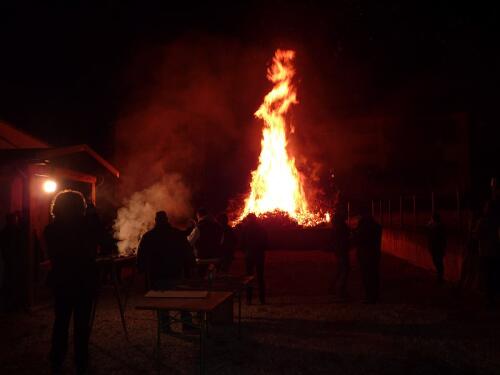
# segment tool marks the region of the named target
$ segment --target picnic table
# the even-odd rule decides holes
[[[254,280],[254,276],[239,276],[226,274],[217,276],[213,280],[209,279],[190,279],[179,282],[174,288],[178,290],[197,290],[220,291],[232,291],[237,298],[238,302],[238,337],[241,337],[241,315],[242,295],[244,292],[246,287]]]
[[[227,302],[233,297],[233,293],[225,291],[208,291],[202,295],[198,292],[196,297],[189,297],[189,291],[178,291],[178,296],[172,291],[167,291],[169,297],[150,297],[144,296],[136,303],[136,309],[141,310],[149,310],[156,311],[157,319],[157,332],[156,349],[158,365],[158,371],[161,367],[160,349],[161,345],[161,331],[160,310],[173,310],[191,313],[196,313],[200,316],[199,331],[200,339],[199,343],[200,357],[200,373],[204,374],[206,370],[206,344],[208,324],[208,315]]]

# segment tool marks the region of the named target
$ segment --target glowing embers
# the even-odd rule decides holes
[[[289,155],[287,148],[287,129],[285,116],[290,106],[297,103],[296,90],[292,83],[292,79],[295,74],[293,63],[295,52],[291,50],[277,50],[273,59],[273,63],[267,73],[267,77],[274,85],[272,90],[265,96],[262,104],[255,113],[256,117],[263,120],[264,124],[261,143],[261,149],[258,168],[252,172],[251,191],[245,201],[245,206],[238,220],[239,222],[251,212],[259,216],[270,213],[281,213],[296,221],[301,225],[309,226],[316,225],[326,220],[325,216],[310,212],[303,187],[302,177],[296,167],[294,158]]]

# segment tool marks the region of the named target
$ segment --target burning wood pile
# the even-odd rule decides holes
[[[258,167],[252,173],[251,190],[245,201],[245,206],[235,223],[241,222],[248,214],[252,213],[261,218],[275,222],[287,222],[287,218],[301,226],[313,226],[330,221],[329,213],[312,212],[304,190],[304,177],[298,170],[295,164],[295,159],[289,154],[287,137],[288,129],[286,119],[286,114],[291,106],[298,103],[296,91],[292,81],[295,74],[293,62],[296,53],[292,50],[283,50],[277,49],[272,64],[267,73],[267,77],[274,85],[271,91],[265,96],[262,104],[255,113],[256,118],[262,119],[264,123]]]

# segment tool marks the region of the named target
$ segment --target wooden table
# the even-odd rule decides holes
[[[161,344],[160,339],[161,335],[160,310],[173,310],[185,312],[192,312],[199,313],[201,317],[199,328],[200,332],[200,373],[204,374],[206,370],[206,342],[208,318],[208,314],[215,310],[233,296],[233,292],[215,291],[210,291],[205,298],[154,298],[142,297],[140,301],[136,304],[136,309],[143,310],[151,310],[156,311],[157,317],[157,339],[156,350],[159,370],[161,366],[160,351]]]
[[[232,292],[237,296],[238,302],[238,338],[241,338],[241,315],[242,295],[244,292],[246,287],[254,280],[255,276],[220,275],[213,280],[201,279],[184,280],[174,287],[178,290],[197,290],[220,291],[228,291]]]

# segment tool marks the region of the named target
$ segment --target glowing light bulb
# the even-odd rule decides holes
[[[46,193],[53,193],[55,192],[57,188],[57,184],[55,181],[51,180],[46,180],[43,184],[43,191]]]

